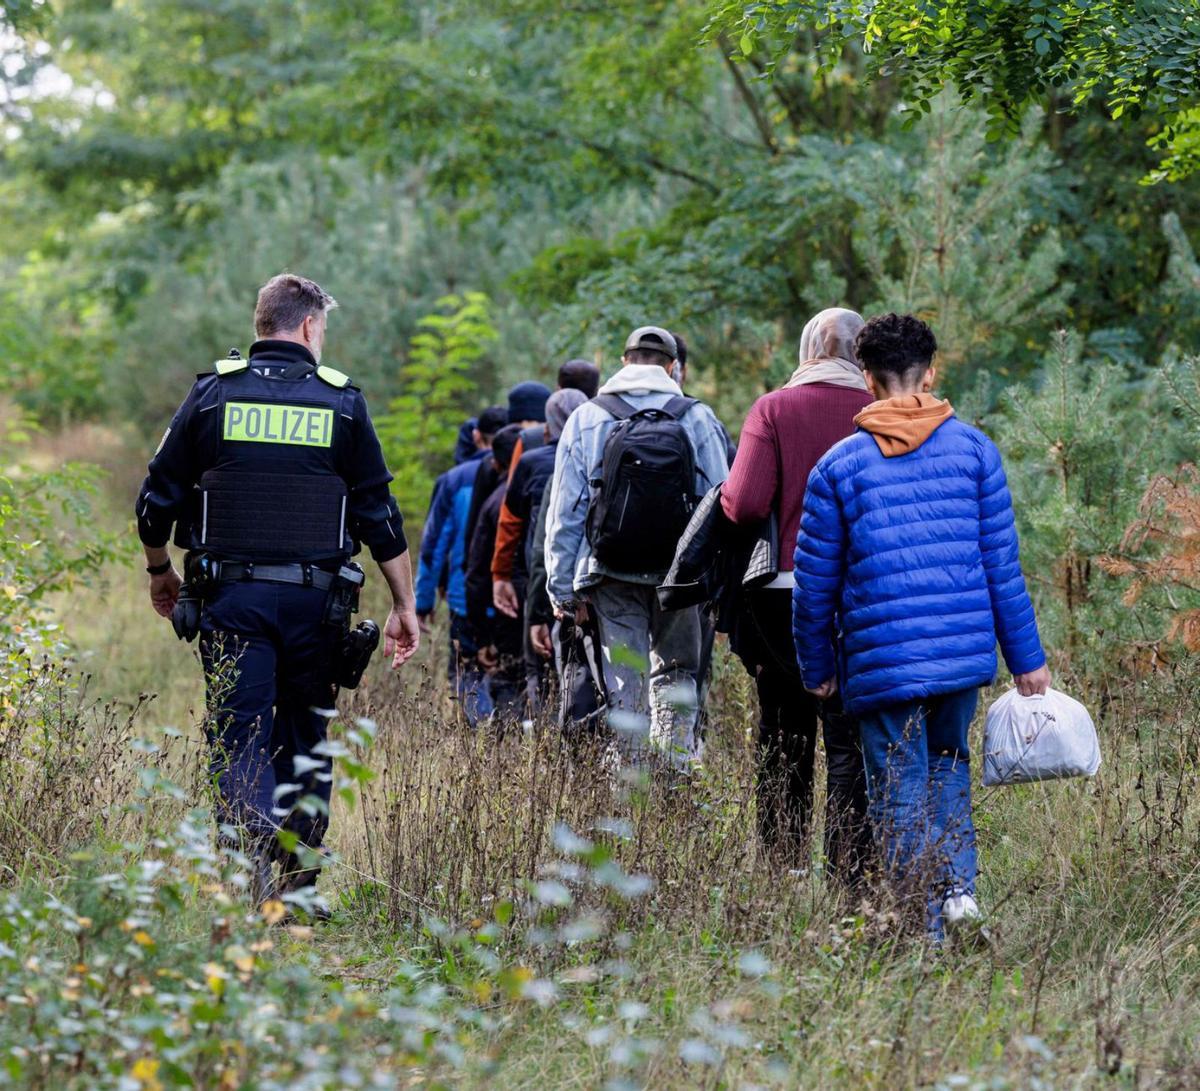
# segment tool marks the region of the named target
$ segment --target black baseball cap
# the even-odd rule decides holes
[[[637,349],[658,352],[673,360],[677,358],[678,347],[674,336],[666,329],[655,326],[644,326],[636,329],[627,337],[624,348],[626,352]]]

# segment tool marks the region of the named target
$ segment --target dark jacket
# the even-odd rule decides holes
[[[493,459],[487,458],[483,462],[476,476],[472,492],[466,527],[467,542],[470,543],[473,539],[480,512],[484,504],[491,496],[499,484],[508,480],[507,472],[497,469]]]
[[[528,574],[532,553],[533,527],[546,494],[546,486],[554,472],[557,442],[556,440],[524,453],[512,476],[505,502],[506,506],[523,524],[523,532],[519,550],[519,566]]]
[[[521,649],[521,627],[519,621],[507,617],[494,608],[491,563],[500,511],[507,489],[507,483],[503,478],[480,508],[467,556],[465,585],[468,616],[482,645],[494,645],[507,654],[519,654]]]
[[[548,591],[545,546],[549,496],[553,483],[551,478],[546,483],[530,541],[530,557],[526,612],[528,622],[531,626],[540,624],[551,625],[555,619]]]
[[[743,588],[756,586],[773,578],[778,571],[775,541],[777,534],[773,521],[768,520],[755,527],[740,527],[732,523],[722,510],[721,495],[723,486],[719,485],[708,492],[699,503],[678,544],[673,564],[657,594],[663,610],[678,610],[702,604],[715,616],[717,631],[731,632]]]
[[[388,487],[391,480],[363,395],[341,375],[334,385],[320,376],[339,374],[316,366],[316,360],[303,345],[269,338],[252,345],[247,366],[231,374],[202,374],[175,415],[150,465],[135,507],[141,542],[152,547],[167,545],[174,525],[176,545],[191,550],[203,545],[200,480],[210,470],[261,478],[270,475],[339,477],[345,486],[345,554],[365,545],[377,561],[387,561],[407,550],[402,519]],[[237,412],[261,414],[263,405],[288,409],[295,424],[303,418],[296,410],[328,415],[328,427],[301,435],[294,429],[273,436],[268,423],[260,436],[237,430]]]

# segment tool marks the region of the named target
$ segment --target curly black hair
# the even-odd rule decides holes
[[[915,316],[888,313],[870,319],[859,332],[855,344],[856,355],[862,366],[883,382],[886,386],[916,370],[928,368],[937,349],[937,342],[930,327]]]

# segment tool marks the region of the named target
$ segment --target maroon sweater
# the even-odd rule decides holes
[[[774,510],[778,515],[780,531],[779,570],[791,571],[807,480],[814,466],[830,447],[856,430],[852,418],[873,400],[867,392],[825,383],[813,383],[765,394],[754,403],[745,421],[731,473],[721,492],[724,512],[733,522],[745,525],[763,521]]]

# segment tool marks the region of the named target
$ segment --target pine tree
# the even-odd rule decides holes
[[[1169,249],[1166,275],[1162,290],[1169,319],[1168,343],[1193,351],[1200,349],[1200,263],[1176,213],[1163,215],[1162,225]]]
[[[1005,457],[1021,539],[1022,562],[1039,607],[1039,618],[1048,646],[1061,650],[1080,665],[1099,664],[1121,641],[1151,643],[1162,631],[1158,599],[1148,597],[1133,614],[1122,601],[1127,571],[1115,569],[1111,560],[1122,555],[1126,528],[1137,519],[1143,493],[1163,467],[1172,465],[1185,429],[1161,383],[1133,383],[1124,367],[1084,356],[1080,337],[1060,332],[1033,383],[1011,387],[1002,400],[1002,414],[988,423]]]
[[[942,95],[920,129],[926,141],[916,154],[870,156],[857,170],[859,212],[855,240],[861,259],[873,275],[873,293],[866,311],[896,310],[916,313],[930,322],[939,338],[939,360],[956,388],[969,383],[980,368],[1003,375],[1017,372],[1015,360],[1028,355],[1028,332],[1044,328],[1063,313],[1068,286],[1059,281],[1063,251],[1056,230],[1044,226],[1048,218],[1043,198],[1053,164],[1051,154],[1038,143],[1039,117],[1028,118],[1017,139],[998,150],[987,142],[980,112],[961,107],[950,95]]]

